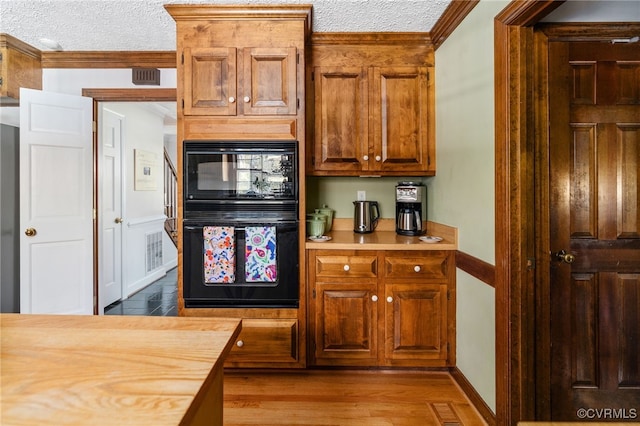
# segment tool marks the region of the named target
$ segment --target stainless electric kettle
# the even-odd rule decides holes
[[[354,232],[359,233],[369,233],[374,231],[377,225],[380,216],[378,202],[376,201],[354,201],[355,210],[354,213]]]

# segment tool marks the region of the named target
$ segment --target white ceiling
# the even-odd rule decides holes
[[[162,6],[167,3],[216,4],[313,4],[312,27],[314,32],[367,32],[371,31],[392,32],[429,32],[452,0],[246,0],[242,1],[224,0],[0,0],[0,32],[9,34],[41,50],[51,50],[39,40],[43,38],[54,40],[66,51],[88,51],[175,50],[175,22]]]

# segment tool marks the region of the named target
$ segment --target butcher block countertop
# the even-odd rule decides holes
[[[325,241],[318,241],[306,240],[306,249],[383,250],[457,250],[457,229],[444,225],[429,221],[425,223],[427,231],[425,235],[441,237],[442,241],[435,243],[422,242],[417,236],[406,236],[398,235],[395,231],[395,221],[391,219],[382,219],[374,232],[366,234],[354,233],[353,228],[353,219],[336,219],[332,226],[332,230],[324,235],[332,239]]]
[[[163,317],[0,314],[1,338],[1,356],[0,423],[4,425],[154,425],[222,425],[222,388],[223,362],[241,330],[239,319]]]

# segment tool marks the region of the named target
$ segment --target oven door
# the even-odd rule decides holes
[[[183,231],[183,296],[186,307],[299,307],[298,221],[273,223],[247,222],[240,223],[212,221],[208,222],[200,221],[196,223],[185,220]],[[248,232],[255,237],[255,231],[264,229],[269,232],[271,244],[267,247],[256,246],[246,242]],[[211,255],[212,247],[219,252]]]

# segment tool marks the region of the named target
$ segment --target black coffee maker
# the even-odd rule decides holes
[[[425,234],[426,230],[423,225],[426,213],[426,189],[423,183],[402,181],[396,185],[396,231],[398,235],[417,236]]]

